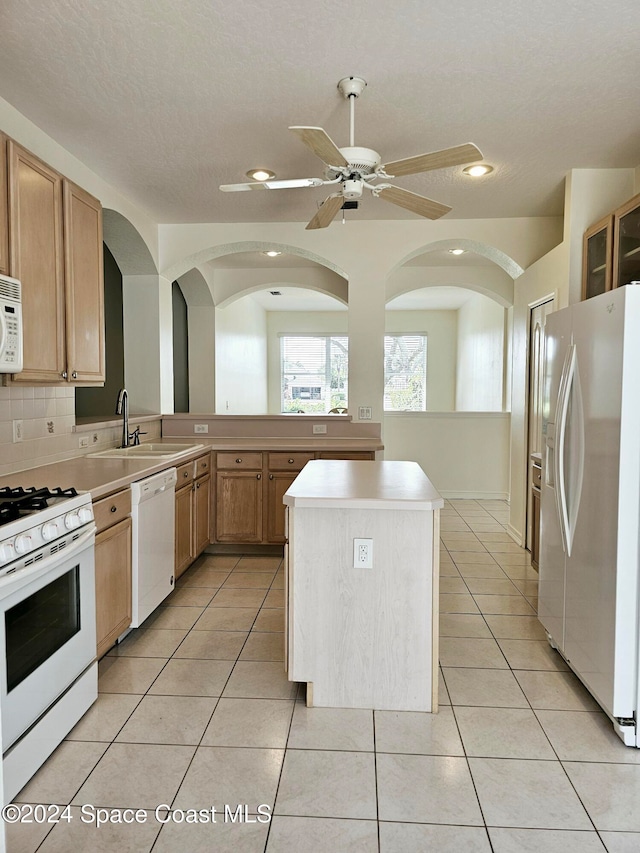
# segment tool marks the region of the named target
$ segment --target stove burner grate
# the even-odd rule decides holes
[[[69,498],[77,496],[76,488],[69,488],[65,489],[58,487],[52,489],[44,488],[37,489],[33,487],[26,488],[18,487],[1,487],[0,492],[0,525],[13,521],[30,513],[47,508],[49,500],[64,498]]]

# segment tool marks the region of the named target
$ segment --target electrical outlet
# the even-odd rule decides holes
[[[313,424],[312,431],[314,435],[327,434],[327,424]]]
[[[354,553],[353,568],[373,568],[373,539],[358,538],[353,540],[354,542]]]
[[[194,433],[197,434],[207,434],[209,429],[209,428],[208,424],[195,424],[194,427]]]
[[[23,420],[19,419],[20,420],[13,420],[13,442],[15,443],[23,441]]]
[[[372,407],[360,406],[358,409],[358,416],[359,420],[372,420]]]
[[[81,436],[79,439],[79,447],[82,448],[87,448],[89,445],[89,437],[87,436]]]

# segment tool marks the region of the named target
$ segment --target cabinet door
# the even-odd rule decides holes
[[[8,214],[7,162],[7,141],[5,135],[0,132],[0,273],[9,275]]]
[[[255,543],[262,541],[262,473],[254,471],[218,471],[216,478],[216,542]]]
[[[191,483],[175,492],[175,574],[176,580],[188,568],[193,558],[192,535],[192,501],[193,485]]]
[[[118,638],[131,625],[131,556],[132,552],[131,539],[131,519],[127,518],[96,535],[95,550],[96,601],[97,655],[99,658],[108,651]]]
[[[614,247],[613,270],[613,287],[619,287],[634,281],[640,281],[640,195],[638,195],[614,212]]]
[[[69,382],[105,383],[104,316],[103,253],[102,230],[102,208],[99,201],[76,185],[65,179],[63,188],[64,214],[66,333],[66,359]]]
[[[193,536],[194,550],[193,555],[195,559],[206,547],[209,543],[210,511],[210,492],[211,478],[209,474],[199,478],[195,482],[195,488],[193,494],[194,507],[193,508]]]
[[[267,488],[267,539],[269,543],[285,543],[285,507],[283,503],[283,496],[297,476],[298,472],[281,472],[273,471],[269,473]]]
[[[10,266],[12,275],[22,281],[24,369],[22,373],[13,375],[11,381],[24,383],[64,381],[65,367],[64,269],[62,243],[62,177],[48,166],[13,142],[8,141],[10,234]]]
[[[610,290],[612,285],[612,249],[613,217],[609,215],[595,224],[585,232],[583,240],[583,272],[582,299],[590,298]]]

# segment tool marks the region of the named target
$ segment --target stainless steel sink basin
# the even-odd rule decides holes
[[[115,448],[87,455],[92,458],[150,459],[154,459],[162,461],[169,461],[176,459],[205,446],[201,444],[157,443],[150,442],[124,448]]]

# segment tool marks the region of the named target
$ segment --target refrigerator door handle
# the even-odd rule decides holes
[[[571,543],[569,515],[565,474],[566,438],[566,432],[572,383],[575,375],[576,359],[576,349],[575,344],[570,344],[565,359],[559,388],[557,408],[557,439],[555,451],[555,463],[554,478],[557,486],[556,491],[556,498],[563,548],[568,556],[571,551]]]

